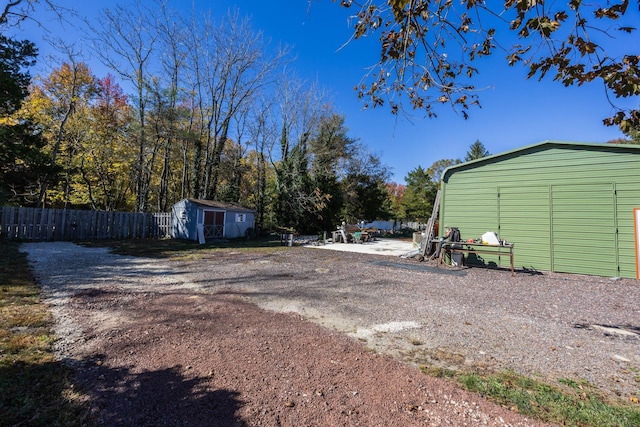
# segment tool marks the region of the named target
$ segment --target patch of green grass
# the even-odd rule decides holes
[[[558,382],[567,386],[573,389],[579,389],[581,390],[587,388],[593,388],[594,386],[587,381],[585,380],[576,381],[576,380],[565,378],[560,378],[559,377]]]
[[[421,372],[433,377],[440,378],[455,378],[457,372],[454,370],[443,368],[431,365],[421,365],[419,368]]]
[[[482,376],[474,373],[457,373],[455,379],[466,388],[509,408],[527,416],[568,426],[627,427],[640,425],[640,407],[636,405],[610,402],[593,387],[585,382],[578,382],[573,380],[561,379],[560,382],[568,386],[566,390],[508,371],[502,373]]]
[[[84,242],[80,243],[84,246],[97,247],[107,247],[112,248],[113,252],[123,255],[154,258],[167,258],[184,257],[197,258],[203,254],[218,250],[225,250],[234,249],[241,250],[246,249],[259,250],[263,250],[267,252],[284,249],[279,240],[275,240],[271,237],[266,238],[246,239],[242,238],[209,242],[205,244],[200,244],[196,242],[176,239],[149,239],[127,240],[107,240]]]
[[[50,329],[52,320],[48,306],[40,300],[40,291],[29,270],[25,255],[19,252],[18,244],[0,241],[0,425],[59,426],[79,426],[84,424],[83,419],[86,411],[79,402],[79,395],[73,390],[72,377],[73,371],[54,359],[52,348],[54,337]]]

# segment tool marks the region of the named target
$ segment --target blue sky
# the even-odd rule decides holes
[[[426,168],[439,159],[464,157],[470,145],[479,139],[493,155],[545,140],[585,142],[603,142],[623,136],[618,129],[604,126],[601,121],[613,112],[601,84],[567,88],[549,79],[542,82],[525,79],[527,71],[523,66],[508,67],[502,53],[483,62],[479,78],[474,81],[475,86],[484,89],[480,94],[481,109],[473,108],[467,121],[445,104],[437,110],[438,118],[426,119],[417,111],[411,119],[393,116],[387,109],[364,109],[353,88],[364,75],[366,68],[377,63],[379,49],[376,39],[353,41],[345,45],[352,34],[348,16],[355,11],[342,8],[330,0],[278,0],[263,1],[245,0],[170,0],[171,8],[203,11],[210,10],[213,16],[225,15],[230,8],[237,8],[241,14],[250,17],[254,28],[263,32],[273,45],[280,43],[291,46],[297,59],[291,66],[302,80],[317,81],[329,91],[337,112],[345,115],[350,136],[358,139],[392,169],[394,182],[403,182],[407,173],[419,166]],[[72,8],[92,20],[102,8],[113,6],[114,2],[95,1],[82,4],[69,0],[56,0],[57,4]],[[70,29],[60,30],[51,22],[57,37],[82,39],[82,35]],[[29,30],[28,38],[37,43],[44,57],[49,50],[35,30]],[[618,104],[637,107],[639,101],[635,98]],[[95,74],[102,78],[99,65],[89,62]],[[635,47],[640,40],[634,35]]]

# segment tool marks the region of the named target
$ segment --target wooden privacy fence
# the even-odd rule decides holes
[[[8,239],[31,240],[37,241],[54,240],[92,240],[115,239],[156,238],[169,237],[171,233],[171,213],[139,213],[53,209],[8,207],[2,207],[0,213],[0,237]]]

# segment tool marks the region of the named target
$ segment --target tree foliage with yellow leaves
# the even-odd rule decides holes
[[[135,156],[135,148],[129,133],[133,119],[133,112],[127,97],[112,75],[108,75],[97,81],[98,92],[96,98],[88,111],[92,126],[89,136],[79,155],[79,171],[85,196],[91,208],[112,211],[132,211],[135,206],[135,197],[132,186],[132,163]]]
[[[91,130],[91,122],[87,117],[90,106],[97,93],[96,80],[85,63],[72,60],[63,64],[33,86],[24,108],[42,129],[42,133],[47,142],[45,150],[49,158],[50,167],[57,167],[64,171],[62,176],[46,175],[41,182],[39,199],[42,205],[66,206],[71,203],[74,179],[78,166],[78,153],[82,151]],[[56,185],[61,177],[64,183],[62,187]]]

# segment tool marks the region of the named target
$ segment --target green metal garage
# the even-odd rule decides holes
[[[640,210],[640,146],[616,144],[586,144],[546,141],[541,143],[450,167],[443,173],[439,224],[459,227],[463,239],[478,238],[487,231],[494,231],[503,239],[515,244],[515,266],[527,269],[617,277],[638,278],[638,231],[636,225]],[[488,256],[478,261],[508,267],[510,258]]]

